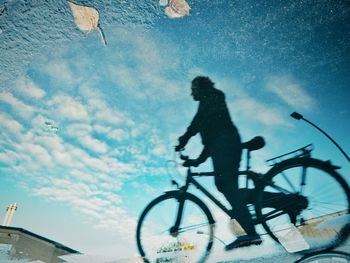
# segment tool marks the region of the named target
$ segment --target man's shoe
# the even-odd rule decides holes
[[[236,240],[229,244],[225,246],[225,249],[226,251],[231,250],[237,248],[249,246],[254,245],[260,245],[262,242],[262,240],[258,234],[252,234],[254,235],[249,235],[239,236]]]

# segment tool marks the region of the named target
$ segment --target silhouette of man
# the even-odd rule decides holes
[[[176,152],[182,150],[186,145],[190,138],[198,133],[200,134],[204,147],[201,153],[197,159],[189,159],[182,164],[187,167],[192,166],[196,167],[200,164],[206,161],[208,157],[211,157],[215,173],[215,184],[217,188],[226,198],[232,207],[233,213],[232,217],[238,221],[246,233],[246,235],[240,236],[225,247],[226,250],[254,244],[260,244],[262,241],[260,237],[256,232],[251,215],[243,199],[238,190],[238,173],[241,157],[241,140],[237,129],[231,119],[225,100],[225,96],[223,92],[215,88],[213,83],[209,77],[201,76],[197,76],[192,80],[191,93],[194,100],[199,102],[199,106],[197,112],[187,130],[183,135],[179,137],[179,143],[175,148]]]

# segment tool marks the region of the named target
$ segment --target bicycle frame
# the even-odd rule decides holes
[[[179,206],[178,211],[176,219],[174,226],[170,229],[171,235],[176,235],[179,229],[183,212],[185,196],[186,192],[187,194],[188,187],[192,184],[206,196],[214,203],[224,212],[231,217],[232,215],[232,210],[229,209],[224,205],[207,190],[196,180],[192,177],[209,176],[214,176],[216,172],[200,172],[192,173],[190,166],[187,171],[186,181],[185,185],[179,188],[179,198],[178,196]],[[263,181],[264,176],[260,176],[260,174],[250,170],[250,165],[251,151],[247,150],[246,166],[245,170],[238,171],[238,175],[246,175],[246,189],[248,189],[248,179],[251,179],[254,183],[255,189],[259,189],[260,185],[268,185],[281,191],[282,192],[289,193],[284,189],[277,185],[273,185],[268,182]],[[296,153],[300,153],[293,157],[288,159],[292,159],[302,157],[311,157],[312,145],[310,144],[306,146],[296,150],[274,158],[266,161],[268,162],[272,161],[275,163],[271,166],[275,166],[279,165],[279,160],[286,156]],[[305,185],[306,175],[306,171],[307,170],[303,169],[302,174],[299,193],[303,192],[303,188]],[[279,216],[285,212],[281,211],[276,214],[274,210],[271,212],[266,214],[265,217],[271,219]],[[253,219],[254,225],[260,224],[262,219],[255,218]],[[270,173],[268,171],[266,174]]]
[[[217,199],[207,190],[196,180],[192,177],[197,176],[213,176],[216,174],[213,172],[208,172],[196,173],[192,173],[190,169],[188,169],[187,176],[187,181],[185,186],[187,185],[188,188],[189,184],[192,184],[205,195],[214,203],[223,211],[228,215],[230,216],[231,214],[231,210],[230,210],[225,206]]]
[[[192,177],[209,176],[213,176],[216,174],[213,172],[201,172],[193,173],[189,167],[187,173],[186,181],[185,185],[179,188],[179,195],[178,199],[179,203],[178,211],[176,219],[174,226],[170,229],[170,233],[174,236],[176,236],[178,232],[183,212],[185,197],[186,192],[187,194],[188,187],[192,184],[206,196],[224,212],[230,217],[232,216],[232,210],[229,209],[224,205],[207,190],[195,179]],[[257,174],[249,170],[241,171],[240,170],[239,175],[245,175],[251,178],[255,183],[258,179]],[[254,224],[258,224],[259,222],[253,218]]]

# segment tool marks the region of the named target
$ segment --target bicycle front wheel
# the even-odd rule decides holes
[[[330,163],[310,158],[294,158],[282,162],[278,164],[267,173],[266,178],[264,178],[265,186],[258,199],[257,209],[256,213],[267,233],[275,240],[282,243],[290,252],[303,251],[317,251],[337,246],[346,239],[349,233],[350,217],[349,213],[350,205],[350,191],[348,186],[344,179],[336,172],[336,167],[333,167]]]
[[[177,216],[179,204],[177,192],[171,192],[158,197],[149,204],[142,213],[138,223],[136,235],[138,249],[145,262],[154,262],[158,263],[163,262],[204,262],[209,254],[212,247],[214,232],[214,221],[210,212],[203,202],[194,196],[188,193],[185,194],[184,209],[182,216],[180,225],[176,235],[170,233],[170,230],[174,225]]]
[[[330,251],[332,252],[326,252],[313,254],[307,255],[296,261],[295,263],[350,263],[350,254],[342,252]]]

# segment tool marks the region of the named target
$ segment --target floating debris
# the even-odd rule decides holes
[[[167,6],[168,4],[168,0],[159,0],[159,5],[163,6]]]
[[[54,123],[50,121],[45,121],[44,125],[45,123],[44,131],[46,132],[53,133],[57,133],[59,129],[55,124],[54,126]]]
[[[169,3],[169,5],[165,8],[165,12],[168,17],[173,18],[179,18],[188,15],[191,9],[188,3],[184,0],[170,0]]]
[[[104,44],[106,45],[107,43],[102,29],[99,23],[99,13],[95,8],[84,6],[78,5],[74,3],[70,0],[68,0],[68,3],[71,9],[73,16],[75,20],[75,23],[80,30],[87,34],[93,30],[95,29],[99,30],[102,39]]]
[[[4,6],[0,11],[0,17],[6,10],[6,6]]]

